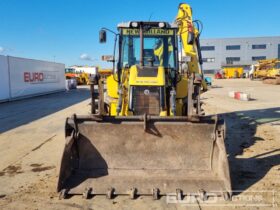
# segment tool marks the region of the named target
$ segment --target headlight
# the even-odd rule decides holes
[[[138,27],[138,23],[136,22],[132,22],[131,25],[132,27],[137,28]]]
[[[165,27],[165,23],[164,22],[160,22],[159,25],[160,28],[164,28]]]

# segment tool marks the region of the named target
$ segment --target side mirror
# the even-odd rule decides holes
[[[99,42],[102,43],[106,43],[106,31],[104,30],[100,30],[99,35]]]
[[[188,40],[187,41],[189,45],[193,45],[194,44],[195,36],[193,32],[188,32]]]

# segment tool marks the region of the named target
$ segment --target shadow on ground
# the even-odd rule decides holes
[[[243,157],[239,157],[246,151],[249,157],[252,151],[251,147],[259,141],[277,141],[269,136],[265,139],[256,135],[257,126],[267,123],[271,126],[277,126],[280,121],[280,107],[277,108],[243,111],[222,114],[227,124],[226,146],[229,157],[229,163],[231,172],[232,186],[234,191],[244,191],[259,181],[268,173],[271,168],[280,164],[280,148],[275,148],[257,155],[253,155],[249,158]]]
[[[81,87],[77,89],[65,92],[61,92],[27,99],[20,100],[18,101],[8,102],[0,104],[0,133],[10,130],[22,125],[27,124],[33,121],[54,113],[73,105],[90,98],[90,93],[89,88],[85,87]]]

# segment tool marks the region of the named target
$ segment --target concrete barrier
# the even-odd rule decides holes
[[[239,100],[244,101],[249,101],[251,99],[250,94],[242,92],[236,91],[230,91],[229,93],[229,97]]]

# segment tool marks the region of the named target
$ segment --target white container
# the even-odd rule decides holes
[[[8,61],[6,56],[2,56],[0,55],[0,88],[0,102],[6,101],[9,100],[10,95],[9,86],[9,78],[8,65]]]
[[[92,67],[86,66],[72,66],[69,68],[74,68],[76,72],[82,72],[92,75],[96,75],[97,71],[98,71],[98,67],[90,66]]]
[[[77,80],[75,79],[67,79],[65,83],[66,89],[66,90],[77,89]]]
[[[14,99],[27,97],[61,91],[65,90],[65,65],[63,64],[44,61],[30,59],[20,58],[8,56],[8,62],[10,77],[10,95],[11,99]]]

